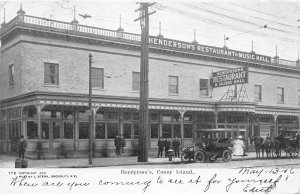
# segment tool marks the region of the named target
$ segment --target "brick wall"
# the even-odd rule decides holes
[[[103,90],[94,90],[93,94],[134,97],[138,97],[140,93],[132,91],[132,71],[140,72],[140,51],[121,48],[70,42],[66,40],[59,40],[25,36],[21,36],[22,39],[28,41],[20,43],[6,51],[2,53],[1,71],[8,71],[8,66],[10,61],[14,61],[19,66],[22,59],[22,80],[16,80],[17,86],[12,90],[6,89],[5,94],[1,94],[1,99],[22,93],[34,91],[46,91],[88,94],[88,55],[91,51],[93,55],[93,67],[97,67],[104,68],[105,77]],[[219,71],[224,69],[237,67],[237,65],[231,64],[226,64],[214,61],[209,61],[150,53],[149,68],[149,98],[173,99],[197,101],[217,101],[223,96],[228,87],[211,89],[208,97],[200,97],[199,86],[199,78],[208,79],[212,71]],[[295,73],[282,72],[271,70],[265,70],[251,67],[249,70],[249,84],[246,85],[249,101],[254,102],[254,84],[262,85],[262,101],[258,103],[264,105],[293,107],[298,106],[298,97],[295,92],[300,88],[300,76]],[[50,86],[44,84],[44,62],[59,63],[59,86]],[[168,90],[168,75],[178,76],[179,80],[179,95],[169,95]],[[285,104],[277,104],[277,87],[285,87]],[[7,75],[1,77],[1,88],[5,87],[4,80],[8,80]],[[21,68],[16,67],[16,74],[20,75],[18,79],[21,79]],[[20,55],[20,48],[22,48],[22,57]]]

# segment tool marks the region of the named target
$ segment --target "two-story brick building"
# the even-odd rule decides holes
[[[16,17],[9,22],[2,25],[1,32],[0,105],[0,152],[10,153],[16,150],[16,141],[20,134],[24,134],[28,144],[27,152],[29,157],[36,157],[40,154],[46,157],[56,157],[60,155],[62,142],[69,155],[76,157],[87,155],[89,133],[88,97],[89,75],[88,56],[90,52],[93,56],[92,72],[94,127],[95,156],[102,156],[107,149],[111,154],[114,147],[114,137],[120,133],[126,141],[125,152],[129,154],[136,143],[139,133],[140,39],[140,35],[127,33],[121,29],[111,30],[79,25],[76,19],[70,23],[29,16],[21,9]],[[181,138],[184,146],[190,145],[199,134],[195,132],[202,128],[206,130],[218,128],[237,129],[213,133],[214,137],[234,137],[240,134],[245,137],[270,134],[274,136],[285,130],[299,128],[300,112],[300,70],[299,61],[288,61],[261,55],[203,45],[193,42],[191,43],[151,36],[149,42],[150,51],[149,58],[149,126],[151,137],[150,149],[156,149],[158,137]],[[212,73],[239,67],[247,67],[248,83],[221,87],[212,87],[211,81]]]

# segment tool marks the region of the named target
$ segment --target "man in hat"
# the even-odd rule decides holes
[[[24,139],[24,135],[21,135],[18,143],[19,158],[24,159],[25,155],[25,151],[27,146],[26,140]]]

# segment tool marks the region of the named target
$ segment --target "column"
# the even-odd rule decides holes
[[[38,137],[38,141],[41,141],[42,137],[42,133],[41,129],[42,131],[41,126],[41,114],[42,106],[40,105],[36,105],[37,115],[38,129],[38,135],[37,133]]]
[[[8,110],[6,109],[5,111],[6,119],[4,120],[5,122],[6,138],[6,151],[9,152],[10,151],[9,146],[9,131],[8,126],[9,128],[8,119]]]
[[[218,126],[218,111],[214,111],[215,121],[215,127],[217,130]]]
[[[181,120],[180,118],[181,124],[181,146],[183,149],[184,145],[184,113],[187,111],[183,110],[179,110],[180,116]]]
[[[160,110],[158,113],[158,131],[159,129],[158,134],[159,138],[163,137],[162,136],[162,114]]]
[[[278,136],[278,120],[277,119],[278,115],[273,115],[274,117],[274,125],[275,123],[274,130],[274,136]]]

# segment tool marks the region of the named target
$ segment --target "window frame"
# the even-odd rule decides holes
[[[169,78],[168,81],[168,91],[170,95],[178,95],[179,93],[179,77],[177,76],[169,75],[168,78]],[[171,80],[172,78],[176,78],[176,82],[175,86],[174,84],[171,84]],[[173,86],[175,88],[175,92],[171,92],[174,90],[172,90]]]
[[[281,103],[281,104],[285,102],[285,98],[284,87],[277,87],[277,103]],[[281,94],[278,93],[280,89],[281,93]],[[280,101],[279,99],[280,97]]]
[[[58,87],[59,83],[59,65],[58,63],[44,62],[44,84],[47,85],[57,85]],[[53,65],[54,65],[55,69],[54,67],[54,73],[46,73],[46,66],[49,65],[49,69],[50,69],[50,66]],[[46,82],[47,78],[46,80],[46,76],[50,76],[50,80],[52,75],[53,77],[54,75],[54,83]]]
[[[100,70],[100,74],[98,75],[93,76],[93,73],[91,73],[91,80],[92,88],[100,89],[104,89],[104,68],[94,67],[92,67],[91,70],[91,72],[98,72],[94,70]],[[95,80],[98,81],[101,83],[100,86],[96,86],[93,84],[97,83],[93,81]]]
[[[300,105],[300,89],[298,89],[298,105]]]
[[[199,90],[200,96],[209,96],[209,79],[200,78],[199,81]],[[204,81],[208,82],[206,83],[206,87],[204,88],[203,89],[201,83]],[[203,93],[200,91],[205,91],[205,94],[201,94]]]
[[[9,67],[9,71],[8,69],[9,73],[9,86],[12,87],[15,85],[15,78],[14,80],[15,76],[15,71],[14,64],[10,64]]]
[[[133,71],[132,74],[132,91],[140,91],[140,72],[137,72]],[[138,77],[138,81],[136,80]]]
[[[263,101],[262,100],[262,85],[260,85],[256,84],[255,86],[254,84],[254,101],[259,102]],[[257,88],[259,88],[259,90],[257,93]]]

